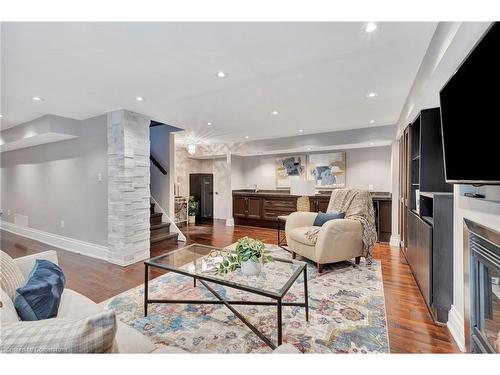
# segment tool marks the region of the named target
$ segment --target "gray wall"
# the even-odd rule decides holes
[[[150,128],[151,153],[167,171],[168,175],[163,175],[158,168],[151,163],[150,168],[151,185],[150,186],[151,194],[160,206],[167,212],[169,212],[170,206],[170,189],[169,180],[170,150],[169,143],[170,129],[166,126],[157,126]]]
[[[1,179],[2,189],[1,200],[3,212],[2,219],[14,223],[14,214],[28,215],[29,227],[48,232],[96,244],[107,246],[107,117],[105,115],[81,121],[80,138],[1,153]],[[102,176],[102,181],[98,181],[99,172]],[[64,228],[61,228],[61,220],[64,220]],[[10,215],[6,214],[10,209]]]
[[[369,185],[373,185],[373,191],[379,191],[392,192],[391,179],[391,150],[389,145],[383,147],[377,147],[353,149],[346,150],[346,187],[368,189]],[[259,189],[276,189],[275,176],[275,161],[276,155],[264,155],[262,156],[252,156],[243,158],[243,174],[246,187],[253,187],[254,183],[258,185]]]

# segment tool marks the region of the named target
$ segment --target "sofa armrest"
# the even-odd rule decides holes
[[[338,257],[346,259],[352,257],[361,255],[362,249],[359,245],[362,237],[362,227],[360,222],[348,219],[339,219],[326,222],[321,228],[318,234],[316,245],[316,255],[318,259],[325,259],[323,253],[331,252],[332,246],[336,247],[335,251]]]
[[[23,274],[26,279],[33,268],[35,264],[36,259],[43,259],[48,260],[58,265],[58,259],[56,250],[50,250],[14,259],[14,261],[17,265]]]
[[[273,354],[302,354],[302,352],[298,350],[295,346],[291,344],[286,343],[279,346],[275,349],[274,348]]]
[[[287,218],[285,225],[285,232],[293,229],[299,227],[305,227],[312,226],[317,215],[317,213],[311,212],[304,212],[298,211],[290,214]]]

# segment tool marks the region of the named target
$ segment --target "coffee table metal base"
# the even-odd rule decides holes
[[[304,302],[283,302],[281,298],[276,298],[275,301],[248,301],[226,300],[203,280],[194,278],[194,288],[197,280],[218,299],[214,300],[199,300],[177,299],[148,299],[149,266],[145,263],[145,277],[144,300],[144,316],[147,317],[148,313],[148,304],[158,303],[163,304],[223,304],[264,342],[273,349],[276,349],[276,345],[266,336],[261,332],[251,323],[237,310],[232,305],[277,306],[277,322],[278,346],[282,344],[282,310],[283,306],[296,306],[305,308],[306,321],[309,321],[308,287],[307,284],[307,267],[303,270],[304,280]]]

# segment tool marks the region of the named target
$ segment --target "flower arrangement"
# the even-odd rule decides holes
[[[221,263],[217,267],[217,272],[225,274],[225,273],[232,272],[241,267],[247,262],[252,262],[257,263],[260,265],[273,261],[270,251],[265,248],[265,244],[261,241],[251,238],[245,236],[237,241],[235,252],[230,253],[224,257]]]

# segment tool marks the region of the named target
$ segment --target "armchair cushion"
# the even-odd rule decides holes
[[[340,219],[344,219],[345,217],[345,213],[341,212],[337,212],[333,211],[335,212],[322,213],[324,212],[319,212],[316,217],[314,221],[313,226],[318,226],[320,227],[328,221],[333,220]]]
[[[311,246],[315,246],[315,241],[313,242],[310,238],[310,237],[306,235],[308,231],[309,231],[313,228],[320,228],[318,227],[309,226],[307,227],[299,227],[291,229],[288,233],[289,237],[293,240],[305,245]]]

